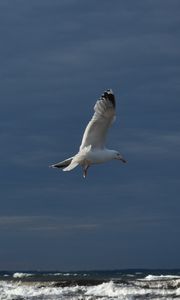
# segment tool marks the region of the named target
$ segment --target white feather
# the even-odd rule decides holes
[[[98,148],[102,149],[105,147],[105,143],[107,132],[109,128],[115,119],[115,109],[112,103],[109,99],[105,98],[101,98],[101,99],[97,101],[94,107],[95,112],[92,118],[88,124],[85,130],[80,148],[80,150],[90,145],[94,148],[98,149]]]

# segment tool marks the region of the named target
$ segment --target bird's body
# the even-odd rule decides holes
[[[114,159],[114,150],[104,149],[96,149],[89,151],[87,154],[86,160],[90,163],[88,164],[98,164],[106,162],[111,160]]]
[[[88,124],[86,128],[83,136],[81,145],[78,153],[74,156],[59,163],[53,165],[50,167],[63,168],[63,171],[69,171],[73,169],[78,165],[82,166],[83,170],[83,176],[86,177],[88,169],[90,165],[103,163],[111,160],[116,159],[120,160],[123,162],[127,162],[118,151],[107,149],[105,147],[105,142],[108,129],[111,125],[115,119],[115,98],[112,90],[107,90],[96,103],[94,108],[95,112],[92,118]]]

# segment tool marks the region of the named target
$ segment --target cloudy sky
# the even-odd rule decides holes
[[[1,38],[0,53],[0,137],[1,141],[0,196],[0,269],[80,270],[85,269],[152,268],[179,268],[180,238],[179,198],[180,190],[179,180],[180,176],[180,87],[180,0],[113,0],[86,1],[82,0],[1,0],[0,5],[0,34]],[[94,103],[106,88],[112,88],[116,96],[117,104],[117,119],[111,130],[108,141],[109,147],[119,150],[129,162],[126,166],[116,161],[90,168],[88,176],[84,181],[81,168],[65,173],[58,170],[48,168],[49,165],[73,155],[78,149],[84,129],[92,114]]]

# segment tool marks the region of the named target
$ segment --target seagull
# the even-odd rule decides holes
[[[100,98],[96,103],[94,107],[94,113],[84,132],[81,144],[78,153],[71,157],[65,160],[52,165],[49,167],[56,168],[61,168],[65,171],[71,171],[79,165],[83,168],[83,176],[85,179],[89,167],[94,164],[98,164],[106,162],[114,159],[119,160],[125,163],[127,162],[119,152],[115,150],[110,150],[105,147],[105,143],[108,130],[111,125],[115,120],[115,112],[116,104],[115,97],[113,93],[112,89],[108,89],[102,94]]]

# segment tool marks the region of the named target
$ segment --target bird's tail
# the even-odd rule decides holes
[[[74,156],[71,162],[67,167],[66,165],[64,169],[63,167],[63,171],[69,171],[73,169],[83,162],[87,154],[91,149],[91,145],[90,145],[86,147],[85,147],[79,152]]]
[[[79,165],[80,164],[76,161],[73,162],[68,166],[63,169],[63,171],[70,171]]]
[[[65,160],[52,165],[50,165],[50,167],[55,168],[64,168],[70,165],[73,159],[73,157],[72,157],[70,158],[69,158]]]

